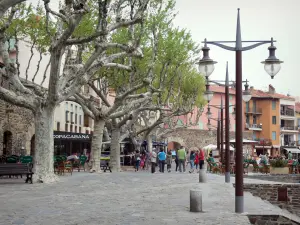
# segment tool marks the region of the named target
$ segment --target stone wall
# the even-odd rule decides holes
[[[188,149],[195,147],[204,147],[210,144],[216,144],[217,142],[217,133],[214,129],[214,131],[191,129],[178,128],[171,133],[168,133],[166,136],[167,141],[170,142],[177,142],[184,146]],[[247,139],[252,139],[252,132],[244,132],[244,138]],[[235,132],[231,132],[230,135],[230,139],[234,139],[235,137]],[[225,135],[224,138],[225,140]]]
[[[260,224],[275,225],[296,225],[300,224],[300,223],[291,220],[283,216],[277,215],[248,215],[249,220],[251,224],[262,225]]]
[[[0,155],[4,154],[3,153],[4,135],[5,132],[10,132],[11,136],[9,138],[9,143],[10,143],[7,147],[7,155],[15,154],[19,154],[23,152],[23,153],[30,154],[31,139],[34,133],[33,114],[29,110],[15,106],[9,104],[0,99]],[[24,146],[24,150],[20,149]]]
[[[281,208],[285,209],[294,214],[299,215],[300,215],[300,184],[244,184],[244,190],[249,192],[253,194],[255,196],[259,197],[264,200],[269,201],[271,204],[279,206]],[[278,196],[278,189],[280,188],[287,188],[287,201],[279,201]]]
[[[300,174],[271,174],[265,175],[259,174],[261,175],[244,175],[244,178],[255,179],[265,180],[278,182],[289,183],[300,183]]]

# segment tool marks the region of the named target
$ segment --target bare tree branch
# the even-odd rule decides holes
[[[42,60],[42,52],[40,52],[39,56],[40,54],[40,56],[39,60],[37,64],[37,69],[32,79],[32,81],[33,83],[35,79],[37,74],[38,74],[40,68],[40,64]]]
[[[45,81],[47,77],[47,72],[51,63],[51,59],[50,58],[48,64],[47,64],[43,75],[43,79],[41,83],[42,86]]]
[[[0,28],[0,33],[2,33],[9,27],[12,22],[12,20],[16,11],[17,10],[13,7],[12,6],[10,13],[10,14],[7,21],[4,25],[4,26]],[[0,3],[1,5],[1,1]]]
[[[88,84],[89,84],[89,85],[101,99],[105,104],[107,107],[111,107],[111,106],[107,99],[101,90],[100,90],[93,84],[94,83],[90,81]]]
[[[18,4],[27,1],[25,0],[1,0],[0,3],[0,18],[4,18],[3,17],[5,13],[9,8],[13,7]]]
[[[30,67],[31,61],[34,55],[34,49],[36,41],[36,39],[34,39],[30,49],[31,54],[29,58],[25,74],[26,76],[26,80],[28,80],[28,72]]]

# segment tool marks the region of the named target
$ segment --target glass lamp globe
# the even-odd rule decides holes
[[[204,99],[209,102],[212,100],[213,96],[213,92],[208,90],[209,91],[205,91],[204,95]]]

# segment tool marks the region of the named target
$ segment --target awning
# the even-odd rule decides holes
[[[296,154],[300,154],[300,150],[296,148],[284,148],[284,150],[287,150],[285,151],[290,152]]]
[[[258,141],[249,140],[247,139],[243,139],[243,144],[247,144],[258,143]],[[231,143],[236,143],[235,139],[231,139],[230,142]]]

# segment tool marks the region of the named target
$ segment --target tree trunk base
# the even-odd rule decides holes
[[[53,173],[48,173],[50,174],[41,175],[37,174],[33,174],[33,177],[32,178],[34,183],[43,183],[47,184],[57,182],[59,179],[59,177]]]

